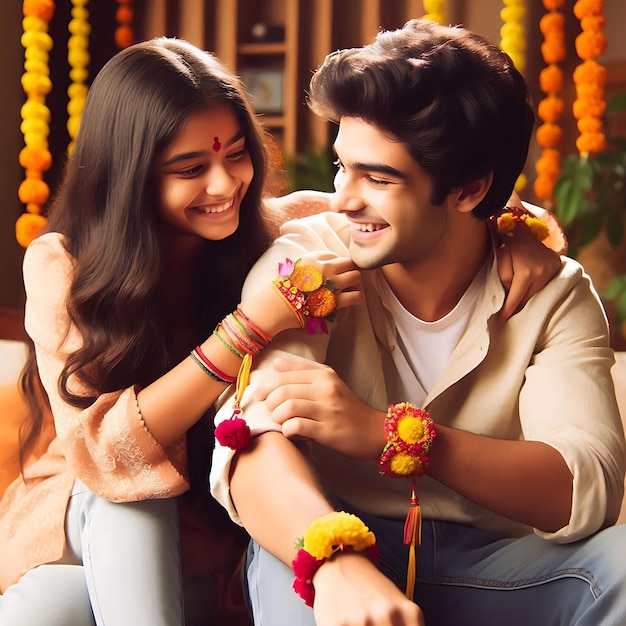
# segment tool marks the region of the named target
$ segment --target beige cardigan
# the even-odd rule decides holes
[[[51,415],[38,445],[47,451],[24,471],[25,481],[20,477],[8,487],[0,504],[0,593],[27,571],[41,564],[57,561],[65,550],[64,520],[68,502],[76,476],[94,492],[112,501],[128,501],[175,496],[189,489],[186,473],[186,444],[184,438],[169,450],[163,450],[147,430],[138,408],[135,390],[131,388],[103,395],[89,408],[81,410],[63,403],[57,391],[57,381],[68,354],[81,344],[75,328],[69,328],[65,302],[73,269],[73,261],[63,246],[61,235],[49,233],[34,241],[26,251],[23,270],[27,298],[25,326],[35,345],[40,376],[49,396],[54,422]]]

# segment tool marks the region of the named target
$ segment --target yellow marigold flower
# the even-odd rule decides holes
[[[400,452],[394,455],[390,461],[390,468],[393,473],[403,476],[411,476],[419,469],[422,464],[419,458],[404,452]]]
[[[339,548],[350,547],[360,553],[375,544],[375,536],[369,529],[357,516],[344,512],[333,512],[317,519],[309,527],[303,536],[303,548],[314,557],[319,560],[328,559]]]
[[[510,232],[515,228],[516,222],[512,213],[504,213],[497,218],[497,231],[504,234]]]
[[[540,219],[535,217],[530,216],[526,216],[524,221],[536,238],[540,241],[544,240],[550,233],[549,229],[546,223]]]

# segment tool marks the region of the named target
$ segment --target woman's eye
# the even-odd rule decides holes
[[[182,176],[189,177],[193,176],[197,174],[202,170],[203,166],[201,165],[196,165],[190,167],[183,170],[178,170],[177,174]]]
[[[242,158],[247,152],[247,147],[243,147],[243,148],[232,153],[228,154],[226,158],[230,161],[236,161]]]

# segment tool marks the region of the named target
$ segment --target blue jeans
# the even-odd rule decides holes
[[[417,554],[417,575],[414,599],[424,611],[426,626],[626,626],[626,525],[611,527],[586,540],[569,544],[554,544],[534,535],[514,539],[455,523],[424,520],[422,542]],[[254,542],[250,543],[246,571],[248,588],[255,626],[315,626],[313,613],[291,589],[293,578],[290,568],[270,555]],[[380,550],[379,569],[404,591],[408,551],[402,542],[404,521],[384,519],[359,514],[376,535]]]
[[[5,626],[126,626],[180,626],[184,623],[179,546],[179,536],[177,504],[175,498],[124,503],[113,503],[98,497],[77,480],[66,516],[67,551],[58,563],[42,565],[29,571],[14,585],[10,586],[0,598],[0,625]]]

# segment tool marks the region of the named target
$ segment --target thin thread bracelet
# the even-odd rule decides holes
[[[216,381],[227,386],[231,384],[233,381],[226,380],[222,378],[214,372],[204,363],[195,350],[190,351],[190,355],[195,364],[206,374]]]
[[[216,375],[223,381],[228,384],[232,383],[236,381],[236,376],[231,376],[225,373],[216,366],[204,353],[200,345],[199,345],[191,352],[195,352],[196,354],[211,371]]]
[[[250,318],[244,313],[240,307],[236,311],[237,316],[241,319],[243,319],[248,326],[261,340],[267,344],[271,343],[272,337],[264,332],[250,320]]]
[[[238,357],[243,359],[246,353],[239,350],[220,334],[220,330],[224,331],[222,324],[220,323],[213,332],[213,333],[223,344],[226,348],[238,356]]]

